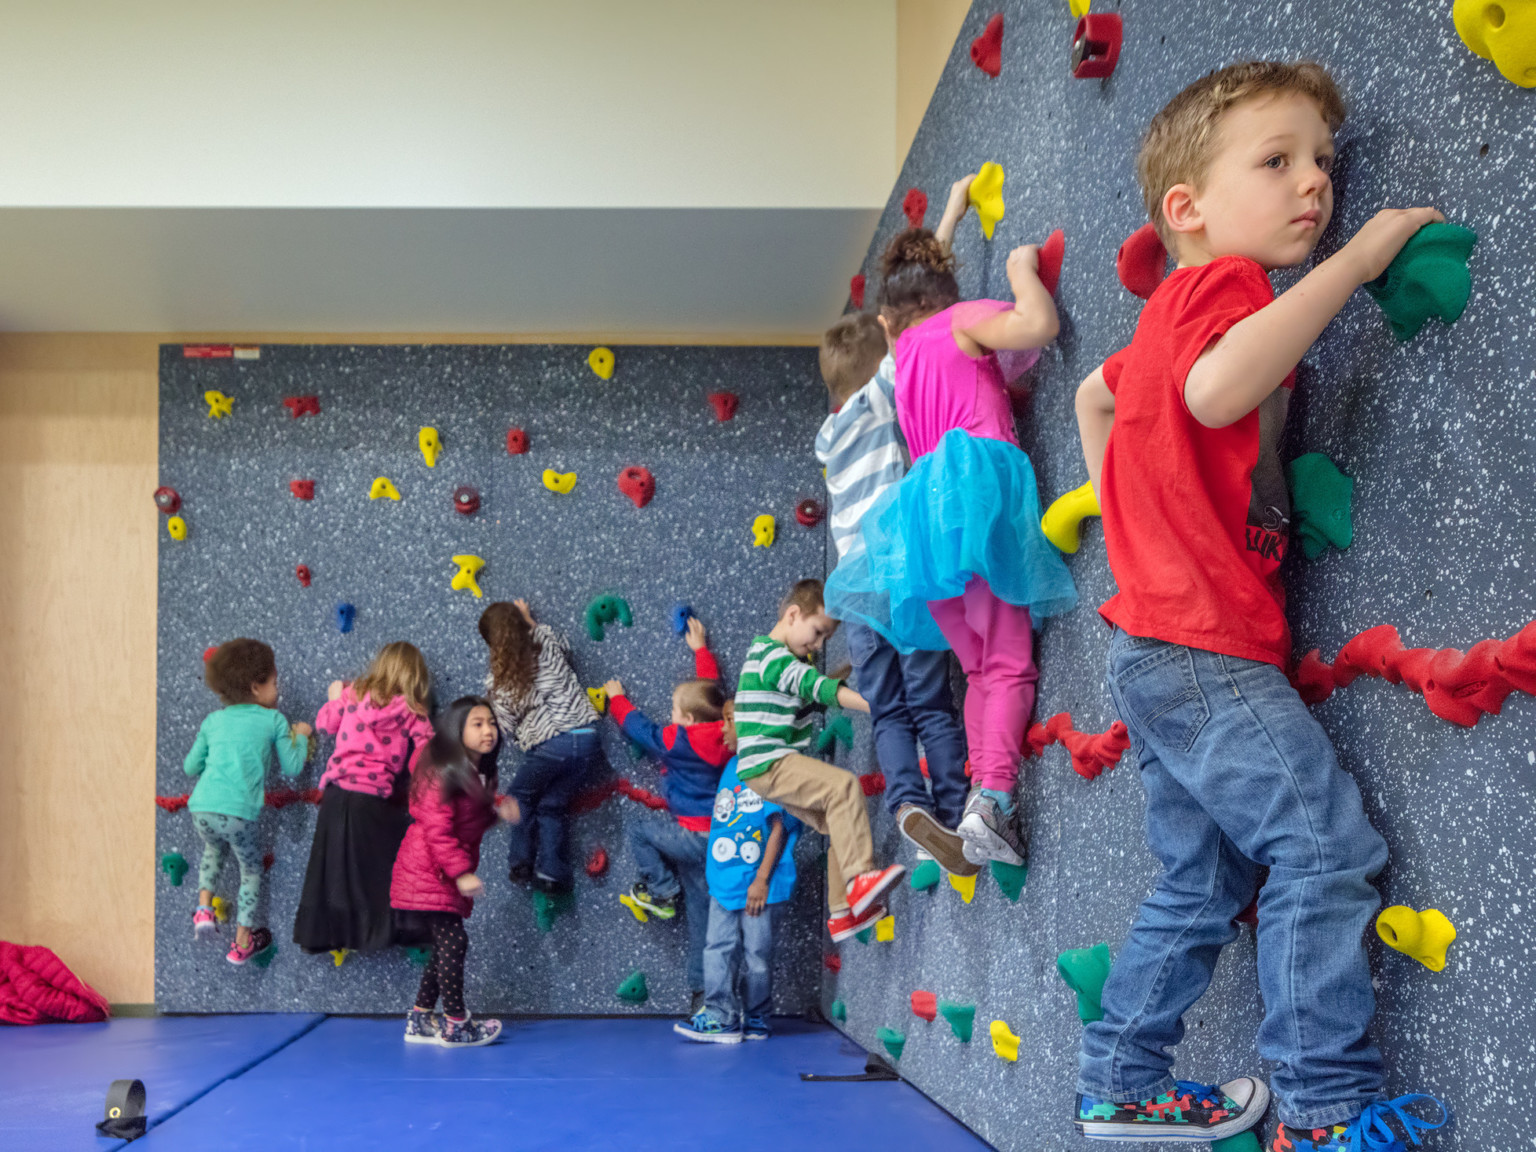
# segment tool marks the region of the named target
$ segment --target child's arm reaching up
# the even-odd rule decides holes
[[[660,727],[640,710],[629,702],[622,682],[615,678],[605,683],[604,689],[608,697],[609,713],[620,726],[625,735],[641,746],[650,755],[659,759],[668,751],[664,746]]]
[[[721,677],[717,661],[707,646],[707,638],[704,626],[697,617],[689,617],[685,639],[688,645],[694,652],[697,678],[720,681]]]
[[[991,312],[977,322],[954,329],[957,342],[968,355],[979,356],[988,351],[1024,351],[1042,347],[1055,338],[1060,327],[1054,301],[1041,282],[1038,273],[1038,246],[1026,245],[1015,249],[1008,257],[1007,274],[1017,302],[1012,310]]]
[[[1081,383],[1076,393],[1075,408],[1086,465],[1094,494],[1098,497],[1102,467],[1108,440],[1114,423],[1115,397],[1106,384],[1102,365]]]
[[[969,207],[969,191],[976,174],[972,173],[963,177],[952,185],[944,213],[935,231],[935,237],[940,241],[947,255],[951,250],[954,232]]]
[[[273,739],[280,771],[282,775],[290,777],[298,775],[303,768],[308,754],[309,738],[312,733],[310,726],[302,722],[291,726],[282,714],[274,712],[274,726]]]
[[[745,908],[747,914],[754,917],[760,915],[766,906],[772,875],[781,856],[787,836],[782,817],[775,814],[770,816],[771,830],[756,874],[748,890]]]

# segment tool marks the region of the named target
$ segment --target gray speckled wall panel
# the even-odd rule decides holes
[[[1332,251],[1378,208],[1428,202],[1479,232],[1471,306],[1452,329],[1432,321],[1413,342],[1397,344],[1368,296],[1358,292],[1303,364],[1284,457],[1322,450],[1356,480],[1353,548],[1306,563],[1295,548],[1286,572],[1297,653],[1319,646],[1330,661],[1345,640],[1372,624],[1395,623],[1408,646],[1457,647],[1512,634],[1535,617],[1536,393],[1536,247],[1532,240],[1536,93],[1516,88],[1459,42],[1446,0],[1271,0],[1095,0],[1094,10],[1122,13],[1126,40],[1117,72],[1108,82],[1071,80],[1066,67],[1073,21],[1063,0],[1020,0],[973,6],[863,266],[874,296],[880,250],[905,223],[899,206],[908,186],[924,188],[936,223],[951,181],[990,159],[1004,166],[1007,213],[989,245],[970,216],[956,238],[964,295],[1006,295],[1006,253],[1061,226],[1068,240],[1059,297],[1064,332],[1035,373],[1036,399],[1021,432],[1047,501],[1085,481],[1071,403],[1076,383],[1132,336],[1140,305],[1114,277],[1118,244],[1146,219],[1134,178],[1133,153],[1150,116],[1175,92],[1208,70],[1241,58],[1315,56],[1334,71],[1351,109],[1339,147],[1338,209],[1322,252]],[[1460,933],[1441,974],[1368,940],[1380,1001],[1374,1030],[1387,1056],[1390,1091],[1432,1091],[1458,1111],[1457,1127],[1429,1138],[1437,1149],[1527,1148],[1536,978],[1530,965],[1536,874],[1525,829],[1536,819],[1536,700],[1518,693],[1471,731],[1434,718],[1420,697],[1384,681],[1360,679],[1316,709],[1393,852],[1381,885],[1385,902],[1443,909]],[[970,907],[948,888],[896,897],[897,942],[843,947],[843,969],[825,992],[848,1003],[848,1032],[874,1051],[882,1024],[906,1032],[901,1073],[985,1137],[1009,1152],[1079,1146],[1068,1123],[1079,1029],[1072,998],[1053,970],[1058,951],[1106,940],[1117,949],[1156,871],[1142,834],[1143,798],[1130,761],[1091,784],[1075,776],[1059,745],[1025,766],[1023,794],[1033,839],[1030,881],[1015,906],[984,876]],[[1113,591],[1097,521],[1086,522],[1083,549],[1069,561],[1083,604],[1040,634],[1040,717],[1069,709],[1083,731],[1101,731],[1114,717],[1102,680],[1108,634],[1093,609]],[[1263,1069],[1253,1042],[1261,1013],[1251,929],[1225,952],[1213,987],[1189,1015],[1177,1074],[1215,1080]],[[911,1013],[906,998],[917,988],[978,1005],[975,1041],[966,1046]],[[1006,13],[1002,76],[992,80],[971,66],[967,47],[996,10]],[[1017,1065],[997,1060],[986,1035],[996,1017],[1024,1038]],[[888,852],[900,851],[889,817],[880,814],[876,838]],[[857,770],[873,764],[867,741],[856,749]]]
[[[697,609],[731,682],[752,636],[771,625],[778,599],[795,578],[824,575],[825,531],[796,525],[794,505],[821,488],[811,444],[826,407],[813,349],[616,347],[618,371],[605,383],[586,367],[586,346],[262,347],[259,362],[184,359],[179,345],[161,349],[160,481],[180,490],[189,538],[160,541],[157,793],[188,792],[180,764],[214,698],[201,681],[203,648],[237,634],[263,638],[277,650],[284,713],[312,721],[331,679],[356,676],[383,642],[408,638],[427,655],[439,703],[480,688],[486,660],[475,622],[490,600],[528,597],[539,617],[569,635],[584,684],[622,677],[634,701],[665,722],[673,683],[692,674],[691,652],[671,631],[670,607],[680,599]],[[634,967],[645,970],[653,997],[642,1011],[679,1012],[686,1006],[682,920],[640,926],[616,900],[635,875],[622,830],[637,821],[667,818],[619,796],[574,822],[577,904],[546,936],[535,931],[529,893],[506,882],[506,829],[488,833],[481,870],[489,888],[469,923],[468,1001],[477,1012],[600,1013],[624,1011],[613,990]],[[301,803],[263,813],[261,834],[275,855],[261,907],[280,949],[269,969],[231,969],[216,946],[194,947],[190,930],[199,846],[188,812],[157,813],[158,853],[180,850],[193,869],[179,889],[157,870],[157,1004],[167,1011],[402,1011],[420,975],[398,948],[374,957],[305,957],[290,939],[317,809]],[[779,951],[778,1007],[799,1012],[817,998],[821,902],[814,835],[800,851],[805,875]],[[635,623],[594,644],[581,627],[586,603],[608,590],[628,598]],[[610,765],[642,787],[658,788],[655,762],[635,762],[607,719],[603,733]],[[616,490],[621,467],[645,464],[656,476],[656,497],[643,511]],[[448,587],[458,552],[483,556],[482,601]],[[718,423],[705,395],[727,389],[742,397],[734,421]],[[438,428],[444,449],[431,470],[416,447],[419,426]],[[777,543],[754,549],[750,524],[763,511],[777,515]],[[540,481],[545,467],[579,473],[572,495],[554,495]],[[201,396],[214,388],[236,399],[230,418],[209,420]],[[597,843],[611,855],[609,874],[594,883],[579,868]],[[318,394],[322,415],[290,419],[282,397]],[[480,512],[464,518],[451,505],[458,484],[481,490]],[[393,480],[404,499],[369,501],[369,485],[380,474]],[[514,424],[529,432],[531,452],[509,457],[504,434]],[[332,622],[337,601],[356,604],[356,625],[343,636]],[[331,750],[323,737],[317,761],[297,781],[312,788]],[[295,500],[287,483],[314,478],[314,501]],[[299,562],[312,569],[313,585],[302,589],[293,572]],[[503,752],[502,783],[510,780],[519,756]],[[220,886],[231,897],[237,877],[230,865]]]

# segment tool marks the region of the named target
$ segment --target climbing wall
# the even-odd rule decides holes
[[[199,846],[189,813],[175,804],[190,788],[180,765],[214,699],[201,680],[204,648],[240,634],[268,641],[278,656],[282,712],[312,722],[332,679],[357,676],[382,644],[403,638],[422,648],[439,704],[481,689],[487,659],[475,622],[491,600],[521,598],[570,640],[585,685],[621,677],[635,703],[666,723],[672,685],[694,673],[690,651],[671,626],[673,604],[691,604],[732,682],[752,636],[772,625],[779,597],[796,578],[824,575],[824,529],[800,527],[793,510],[821,484],[810,446],[826,408],[813,349],[618,347],[610,380],[588,367],[589,348],[558,346],[261,347],[255,359],[179,345],[161,349],[160,481],[180,494],[183,541],[160,529],[157,793],[157,858],[178,852],[192,867],[178,888],[157,868],[157,1004],[165,1011],[313,1010],[364,1013],[403,1011],[420,975],[404,949],[371,956],[304,956],[290,937],[316,817],[313,790],[331,746],[322,736],[317,759],[295,782],[273,778],[260,832],[272,855],[261,912],[278,945],[268,967],[231,968],[221,947],[193,945],[191,927]],[[682,1012],[687,1002],[683,921],[639,923],[617,901],[635,877],[624,831],[639,821],[667,819],[643,802],[660,787],[656,762],[636,758],[609,719],[601,724],[608,763],[574,821],[575,906],[539,932],[529,891],[507,883],[505,826],[488,833],[481,858],[487,890],[469,923],[468,1001],[473,1011],[531,1013]],[[814,835],[802,847],[805,876],[779,950],[778,1008],[797,1013],[817,999],[820,903]],[[608,625],[599,644],[582,627],[588,603],[613,592],[629,603],[633,626]],[[654,474],[654,498],[642,508],[618,489],[617,477],[632,465]],[[482,599],[451,587],[456,555],[480,556]],[[644,971],[652,997],[641,1009],[626,1009],[614,991],[633,970]],[[753,521],[766,513],[778,521],[772,547],[753,547]],[[421,427],[436,429],[441,447],[430,469],[418,446]],[[607,874],[591,879],[581,867],[600,845],[610,858]],[[478,491],[479,510],[461,515],[453,495],[463,485]],[[577,477],[568,495],[544,486],[545,469]],[[716,392],[740,397],[727,421],[708,400]],[[228,416],[210,418],[207,392],[232,398]],[[319,413],[292,416],[287,399],[314,396]],[[401,499],[368,498],[376,478],[386,477]],[[350,632],[339,632],[335,612],[343,602],[356,608]],[[520,757],[509,749],[500,758],[504,788]],[[508,452],[509,429],[526,433],[527,452]],[[219,889],[232,902],[237,877],[231,864]],[[313,481],[312,500],[292,493],[293,481]]]
[[[1063,228],[1067,246],[1058,299],[1063,330],[1031,378],[1035,396],[1020,430],[1046,502],[1086,481],[1071,403],[1077,382],[1131,338],[1141,303],[1116,282],[1116,248],[1146,220],[1132,165],[1141,131],[1176,91],[1209,70],[1240,59],[1316,57],[1335,73],[1351,110],[1340,140],[1336,217],[1321,251],[1330,253],[1380,207],[1432,203],[1478,233],[1468,310],[1452,328],[1433,320],[1412,341],[1397,342],[1374,301],[1358,292],[1301,368],[1283,458],[1322,451],[1354,479],[1353,546],[1306,561],[1294,546],[1286,570],[1297,655],[1317,647],[1328,662],[1362,629],[1395,624],[1406,647],[1461,648],[1514,635],[1535,618],[1536,358],[1532,226],[1536,93],[1514,86],[1457,38],[1449,0],[1237,4],[1221,0],[1093,0],[1092,11],[1123,16],[1123,52],[1110,79],[1072,79],[1067,70],[1075,22],[1065,0],[974,5],[862,266],[874,299],[880,251],[905,222],[901,205],[911,187],[925,191],[935,225],[952,181],[991,160],[1003,166],[1006,213],[989,243],[968,215],[955,239],[965,296],[1007,296],[1004,262],[1010,249]],[[1390,1092],[1432,1092],[1456,1109],[1459,1126],[1431,1137],[1436,1149],[1517,1148],[1529,1143],[1529,1037],[1536,1026],[1536,976],[1529,963],[1536,870],[1523,830],[1536,818],[1536,701],[1520,690],[1470,728],[1439,718],[1409,686],[1363,675],[1315,708],[1393,853],[1380,885],[1385,903],[1442,910],[1459,933],[1440,973],[1369,938],[1379,1002],[1375,1031],[1387,1058]],[[1061,745],[1026,763],[1021,793],[1033,846],[1027,885],[1015,904],[984,874],[969,905],[947,885],[894,898],[895,940],[843,946],[841,972],[827,980],[825,1003],[844,1002],[849,1034],[879,1052],[881,1027],[904,1033],[900,1073],[998,1147],[1019,1152],[1079,1146],[1069,1123],[1080,1029],[1074,997],[1056,973],[1057,954],[1105,941],[1116,951],[1156,872],[1142,835],[1143,797],[1130,760],[1090,782],[1074,773]],[[1115,719],[1102,679],[1109,634],[1093,610],[1114,591],[1096,519],[1069,564],[1083,602],[1039,634],[1040,721],[1066,710],[1081,732],[1103,732]],[[1211,989],[1188,1016],[1176,1074],[1212,1081],[1264,1070],[1253,1041],[1261,1015],[1252,927],[1226,950]],[[974,1039],[962,1044],[943,1020],[914,1016],[908,997],[917,990],[977,1006]],[[998,10],[1005,26],[995,79],[973,64],[970,46]],[[1016,1063],[996,1057],[987,1032],[996,1019],[1021,1039]],[[883,810],[875,828],[880,848],[910,860]],[[863,725],[853,767],[874,765]]]

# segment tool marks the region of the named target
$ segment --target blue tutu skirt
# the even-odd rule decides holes
[[[958,428],[945,434],[934,451],[918,460],[903,480],[879,496],[860,524],[865,545],[841,560],[824,589],[827,609],[834,618],[861,622],[876,630],[902,652],[950,648],[928,609],[928,602],[960,596],[973,576],[983,576],[999,599],[1027,608],[1036,620],[1069,611],[1077,604],[1076,590],[1062,556],[1040,530],[1041,511],[1031,462],[1023,449],[1004,441],[973,437]]]

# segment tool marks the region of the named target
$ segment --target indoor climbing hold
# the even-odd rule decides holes
[[[918,188],[913,187],[907,191],[902,202],[902,210],[911,228],[921,228],[928,208],[928,199],[925,192]]]
[[[331,949],[329,953],[333,961],[333,967],[337,968],[341,967],[352,950],[348,948]]]
[[[642,906],[627,893],[619,895],[619,900],[634,916],[642,924],[648,922],[648,914]]]
[[[673,605],[670,616],[672,628],[675,635],[684,635],[687,630],[689,620],[694,617],[694,613],[690,605],[679,602]]]
[[[480,495],[477,489],[471,486],[465,485],[455,488],[453,495],[453,505],[456,512],[463,515],[472,515],[480,509]]]
[[[990,19],[981,35],[975,38],[970,45],[970,56],[973,63],[977,68],[993,78],[997,77],[1001,70],[1001,54],[1004,22],[1002,13],[996,13]]]
[[[819,525],[825,517],[825,510],[822,504],[813,498],[807,498],[797,505],[795,511],[796,520],[801,525],[808,528],[813,528]]]
[[[996,223],[1003,218],[1005,211],[1002,190],[1005,177],[1001,165],[990,161],[983,164],[970,185],[969,200],[976,212],[984,237],[988,240],[992,240]]]
[[[937,885],[941,877],[941,868],[934,859],[925,859],[918,862],[911,871],[909,878],[909,884],[912,889],[919,891],[926,891]]]
[[[604,380],[608,380],[612,378],[615,366],[615,355],[608,347],[599,347],[592,350],[587,359],[588,365],[597,376]]]
[[[707,395],[708,401],[715,411],[717,422],[723,422],[730,421],[734,416],[739,405],[739,398],[735,393],[727,392],[718,392]]]
[[[936,995],[932,992],[920,990],[914,990],[909,996],[912,1013],[927,1021],[931,1022],[936,1019],[938,1011],[938,1003]]]
[[[284,397],[282,403],[289,410],[291,418],[297,419],[304,416],[319,415],[321,411],[318,396],[314,395],[307,395],[303,396],[290,396]]]
[[[866,797],[870,797],[881,794],[886,790],[887,782],[883,773],[875,772],[862,774],[858,777],[861,789]]]
[[[831,953],[823,956],[823,966],[829,971],[835,973],[840,972],[841,968],[841,959],[839,955],[835,953]]]
[[[877,1037],[893,1059],[900,1060],[906,1040],[904,1033],[887,1027],[882,1027],[877,1030]]]
[[[604,594],[589,602],[584,614],[584,621],[587,632],[593,641],[600,642],[605,639],[605,625],[613,623],[617,623],[624,627],[632,627],[632,613],[626,600],[614,594]]]
[[[387,477],[381,476],[375,479],[370,487],[369,494],[369,500],[375,500],[381,498],[385,498],[395,501],[399,501],[401,496],[398,490]]]
[[[1389,946],[1417,960],[1431,970],[1439,972],[1445,968],[1446,949],[1456,937],[1456,928],[1442,912],[1432,908],[1419,913],[1410,907],[1398,905],[1385,908],[1376,919],[1377,934]]]
[[[1308,559],[1316,558],[1330,545],[1341,550],[1349,547],[1352,541],[1351,500],[1354,481],[1342,473],[1327,456],[1321,453],[1308,453],[1293,460],[1286,467],[1292,503],[1292,524]]]
[[[179,887],[189,867],[187,860],[178,852],[165,853],[161,858],[161,868],[167,875],[172,886]]]
[[[624,1002],[637,1005],[645,1002],[648,998],[648,990],[644,973],[639,970],[635,970],[620,984],[616,992],[617,997]]]
[[[1053,297],[1056,293],[1064,258],[1065,239],[1063,230],[1055,229],[1038,249],[1037,273],[1042,284]]]
[[[1074,32],[1070,61],[1070,71],[1074,78],[1107,78],[1113,74],[1121,51],[1123,30],[1121,15],[1117,13],[1089,14],[1081,16]]]
[[[864,307],[866,283],[866,278],[861,272],[851,277],[849,295],[851,304],[855,310],[860,310]]]
[[[637,508],[643,508],[653,499],[655,492],[655,479],[649,469],[642,466],[630,466],[625,468],[618,474],[617,483],[619,490],[633,502]]]
[[[355,606],[350,603],[342,602],[335,605],[335,624],[340,633],[349,633],[352,629],[356,612]]]
[[[156,489],[153,495],[154,501],[158,510],[167,515],[173,515],[179,511],[181,504],[181,499],[178,492],[174,488],[163,486]]]
[[[303,587],[310,587],[312,578],[311,572],[307,565],[300,564],[295,567],[295,574],[298,581]]]
[[[221,923],[227,923],[230,917],[230,906],[229,902],[218,896],[214,896],[211,901],[211,905],[216,918]]]
[[[597,878],[605,873],[609,866],[609,858],[604,847],[597,845],[589,855],[584,867],[586,872],[589,877]]]
[[[974,897],[976,886],[976,878],[974,874],[967,876],[960,876],[950,873],[948,877],[950,885],[959,893],[966,904],[970,903]]]
[[[418,434],[418,446],[426,464],[430,468],[435,467],[436,460],[441,448],[439,435],[436,429],[431,427],[422,427]]]
[[[408,959],[413,966],[424,969],[430,960],[433,950],[427,946],[410,946],[405,949]]]
[[[1020,1037],[1012,1033],[1004,1020],[993,1020],[990,1025],[990,1033],[995,1054],[1002,1059],[1013,1062],[1018,1060]]]
[[[547,893],[543,891],[535,891],[532,898],[532,903],[537,931],[544,933],[550,932],[553,928],[556,917],[574,906],[574,895],[569,891]]]
[[[1117,251],[1116,260],[1117,277],[1127,290],[1142,299],[1148,299],[1166,276],[1168,253],[1154,225],[1149,222],[1139,228],[1126,239]]]
[[[975,1010],[975,1005],[941,1000],[938,1003],[938,1011],[948,1022],[955,1037],[962,1042],[969,1043],[972,1038]]]
[[[1251,1129],[1236,1134],[1216,1140],[1211,1145],[1211,1152],[1261,1152],[1261,1146],[1255,1131]]]
[[[549,490],[558,494],[568,494],[572,492],[577,482],[577,476],[576,472],[558,473],[551,469],[545,469],[542,477],[544,485]]]
[[[206,665],[207,662],[218,649],[218,645],[213,645],[206,648],[205,649],[202,656],[203,661]]]
[[[867,927],[855,933],[855,938],[860,943],[866,945],[870,943],[873,933],[873,929]]]
[[[595,711],[600,715],[606,713],[608,698],[606,690],[600,686],[596,688],[587,688],[586,692]]]
[[[894,916],[888,915],[876,921],[875,928],[875,941],[887,943],[893,942],[895,938],[895,923]]]
[[[232,413],[233,398],[217,390],[209,390],[204,393],[204,401],[209,405],[208,414],[209,418],[221,419]]]
[[[1090,7],[1090,0],[1069,0],[1069,9],[1073,17],[1079,19],[1088,14]]]
[[[1471,292],[1471,275],[1466,263],[1478,239],[1475,231],[1445,222],[1432,222],[1419,229],[1408,241],[1381,276],[1362,285],[1384,312],[1396,339],[1404,342],[1415,336],[1430,317],[1437,317],[1449,326],[1463,314]]]
[[[821,731],[818,735],[816,746],[818,752],[834,749],[839,744],[845,748],[851,748],[854,743],[854,733],[851,721],[844,712],[828,716]]]
[[[482,598],[482,593],[476,578],[486,563],[481,557],[470,554],[456,554],[450,558],[459,568],[452,577],[450,585],[452,591],[469,590],[476,599]]]
[[[506,449],[509,454],[514,455],[527,454],[530,446],[528,434],[520,427],[511,427],[506,434]]]
[[[289,481],[289,488],[292,495],[302,501],[310,501],[314,499],[315,482],[311,479]]]
[[[829,1015],[831,1019],[841,1023],[845,1023],[847,1019],[847,1008],[845,1002],[840,999],[833,1001],[830,1006]]]
[[[1091,948],[1068,950],[1059,954],[1057,962],[1058,973],[1070,989],[1077,994],[1079,1019],[1083,1024],[1103,1019],[1101,1004],[1102,989],[1110,970],[1110,950],[1107,942],[1101,942]]]
[[[262,969],[268,968],[279,952],[276,943],[271,943],[251,956],[251,961],[257,968]]]
[[[1027,865],[1015,864],[993,859],[989,863],[990,871],[999,888],[1007,899],[1016,903],[1025,885],[1028,871]]]
[[[752,523],[753,541],[753,547],[769,547],[774,543],[776,522],[774,517],[770,514],[763,514],[756,517]]]
[[[186,521],[180,515],[174,515],[167,518],[166,525],[169,536],[173,539],[179,541],[185,540],[188,531]]]
[[[1074,554],[1080,546],[1079,526],[1084,517],[1101,515],[1100,510],[1091,482],[1086,482],[1079,487],[1057,498],[1048,508],[1041,521],[1041,530],[1048,540],[1063,553]]]
[[[1514,84],[1527,88],[1536,87],[1536,4],[1531,0],[1503,0],[1499,3],[1491,3],[1486,0],[1455,0],[1452,12],[1453,23],[1460,37],[1470,50],[1478,56],[1493,61],[1501,75]]]

